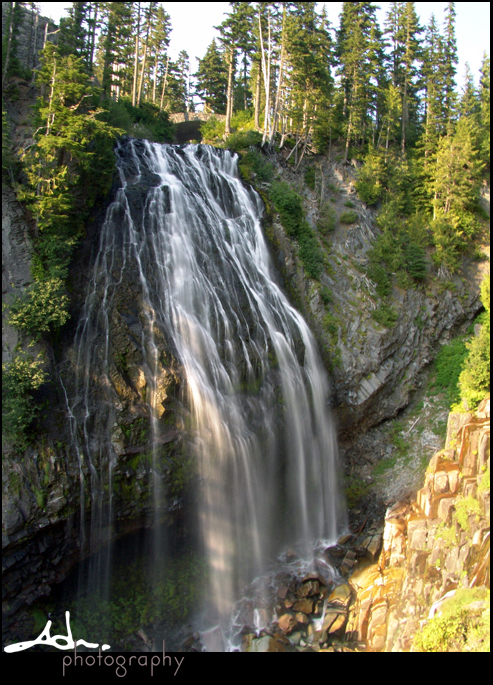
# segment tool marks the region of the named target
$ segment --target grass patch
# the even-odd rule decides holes
[[[337,222],[337,216],[335,211],[333,207],[332,208],[328,202],[324,202],[320,209],[319,216],[317,222],[317,229],[322,235],[326,235],[333,232],[335,230]]]
[[[357,212],[353,210],[349,210],[349,211],[344,212],[340,215],[339,219],[341,223],[346,224],[350,224],[354,223],[358,221],[358,216]]]
[[[391,306],[383,302],[377,309],[373,310],[371,314],[374,319],[381,325],[387,328],[392,328],[395,324],[398,319],[398,314],[396,310]]]
[[[316,178],[315,169],[314,167],[308,167],[305,172],[304,178],[305,180],[306,185],[313,191],[315,190],[315,182]]]
[[[369,489],[369,485],[362,480],[357,478],[350,479],[346,479],[344,485],[347,504],[350,509],[354,507],[361,498],[367,493]]]
[[[381,475],[387,471],[394,467],[397,461],[397,455],[382,459],[375,465],[373,472],[375,476]]]
[[[333,301],[333,297],[332,293],[328,287],[324,285],[325,286],[322,286],[319,292],[322,300],[325,306],[329,305]]]
[[[279,213],[282,224],[289,236],[294,238],[298,241],[300,248],[299,254],[305,268],[307,276],[317,279],[320,277],[324,263],[324,256],[322,251],[313,231],[304,217],[301,199],[286,182],[275,182],[270,191],[270,197]]]
[[[466,345],[466,341],[464,337],[460,337],[453,340],[448,344],[442,346],[439,351],[435,360],[429,386],[431,390],[438,390],[445,393],[447,402],[449,406],[460,402],[461,398],[460,391],[458,385],[460,375],[468,353]]]

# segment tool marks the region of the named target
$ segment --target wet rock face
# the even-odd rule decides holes
[[[145,328],[148,323],[136,264],[112,263],[113,276],[120,286],[110,292],[97,284],[92,294],[97,312],[91,332],[91,358],[84,373],[91,373],[92,383],[86,388],[81,380],[81,370],[85,361],[77,344],[78,330],[85,325],[84,309],[106,210],[118,191],[117,183],[106,204],[95,213],[71,269],[71,320],[62,332],[56,351],[43,343],[51,383],[42,388],[37,399],[49,408],[41,413],[39,429],[44,441],[33,445],[22,457],[5,445],[3,493],[4,616],[7,620],[7,635],[14,636],[23,619],[19,609],[50,593],[52,584],[62,581],[74,563],[110,540],[151,524],[153,517],[153,489],[151,473],[153,458],[160,480],[171,494],[166,510],[160,514],[171,522],[183,507],[182,488],[187,462],[175,411],[179,398],[181,372],[164,327],[157,327],[154,336],[157,361],[157,380],[154,389],[158,411],[158,439],[153,443],[149,411],[148,350],[143,343]],[[27,224],[11,190],[5,185],[3,209],[3,296],[21,292],[30,281],[30,244]],[[144,204],[147,191],[156,185],[155,175],[149,174],[130,186],[131,206],[136,210]],[[97,470],[112,462],[112,526],[108,525],[109,488],[102,478],[97,484],[91,476],[90,455]],[[18,340],[17,331],[3,325],[3,358],[8,361]],[[98,539],[90,540],[96,489],[100,495],[98,514],[102,523]],[[81,547],[80,532],[84,524],[87,542]],[[71,410],[78,422],[74,433],[70,416]],[[83,456],[80,465],[74,435]],[[91,434],[90,442],[84,443],[84,430]],[[84,424],[86,409],[91,416]],[[112,301],[103,307],[105,297]]]

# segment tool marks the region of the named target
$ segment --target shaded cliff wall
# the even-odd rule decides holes
[[[394,286],[391,293],[391,304],[398,316],[394,326],[385,327],[372,318],[372,311],[381,304],[374,285],[365,274],[369,262],[367,254],[380,232],[375,222],[375,210],[362,203],[356,194],[354,169],[337,161],[335,153],[330,157],[318,157],[313,163],[321,180],[316,191],[308,188],[304,181],[304,166],[297,173],[286,164],[284,152],[271,158],[282,180],[288,182],[302,198],[306,218],[315,230],[322,202],[329,203],[336,218],[334,230],[328,235],[317,233],[319,243],[325,254],[324,270],[318,282],[306,276],[296,241],[288,237],[277,216],[266,222],[266,232],[272,246],[275,260],[284,276],[285,284],[296,305],[304,314],[318,340],[325,362],[330,371],[332,386],[332,402],[338,419],[339,435],[345,438],[354,436],[395,415],[408,404],[413,390],[421,384],[420,373],[434,358],[440,344],[447,342],[460,326],[470,323],[482,306],[479,296],[481,282],[488,263],[465,258],[460,272],[446,281],[438,276],[434,267],[429,263],[426,284],[407,289]],[[351,206],[357,218],[352,223],[346,224],[337,219]],[[322,288],[329,290],[331,301],[324,302]],[[259,190],[266,189],[266,184],[259,184]]]
[[[16,56],[19,61],[21,66],[29,70],[37,68],[40,64],[39,59],[39,52],[42,50],[46,31],[51,32],[55,31],[57,27],[49,18],[38,15],[21,6],[21,21],[16,38],[17,42],[17,47]],[[2,37],[6,40],[8,29],[8,18],[11,2],[2,2]],[[49,37],[49,41],[56,42],[56,35]]]

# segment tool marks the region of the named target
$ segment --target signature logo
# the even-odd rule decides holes
[[[73,649],[81,644],[89,648],[98,648],[99,644],[93,643],[89,643],[82,639],[78,640],[74,642],[70,625],[70,611],[65,612],[67,631],[67,636],[61,635],[56,635],[52,637],[50,633],[52,621],[48,620],[46,625],[43,631],[35,640],[16,643],[5,647],[5,652],[12,653],[26,650],[36,645],[49,645],[61,650],[66,650]],[[102,644],[102,651],[109,649],[111,645]]]

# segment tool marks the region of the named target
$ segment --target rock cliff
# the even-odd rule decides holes
[[[378,563],[354,572],[348,580],[356,599],[350,610],[346,632],[365,643],[370,651],[410,651],[417,630],[435,615],[442,600],[459,588],[489,588],[490,550],[490,403],[489,399],[483,402],[475,414],[450,414],[445,448],[433,456],[427,470],[424,486],[407,502],[398,502],[387,511],[383,536],[383,549]]]
[[[271,158],[281,176],[301,195],[307,220],[315,227],[323,202],[329,203],[335,216],[340,217],[347,206],[352,205],[355,218],[351,224],[344,224],[338,219],[329,240],[319,236],[326,255],[325,269],[319,283],[306,277],[296,242],[289,238],[276,216],[266,231],[272,245],[276,261],[284,276],[286,286],[297,305],[303,312],[317,337],[326,362],[331,371],[333,397],[332,401],[338,420],[340,437],[347,438],[362,432],[386,419],[393,417],[408,403],[413,389],[420,385],[420,373],[433,359],[440,344],[448,341],[457,328],[472,320],[481,307],[479,290],[486,264],[465,260],[460,273],[445,281],[429,266],[427,287],[421,285],[405,290],[395,286],[390,296],[398,317],[393,327],[383,327],[370,314],[380,302],[374,285],[364,273],[368,261],[367,254],[379,232],[375,222],[375,211],[360,201],[356,195],[354,168],[336,161],[336,155],[310,163],[316,166],[319,180],[317,191],[309,189],[303,180],[304,167],[297,173],[285,163],[282,155]],[[330,291],[331,302],[327,306],[322,297],[323,286]],[[324,321],[328,311],[335,326],[328,331]]]

